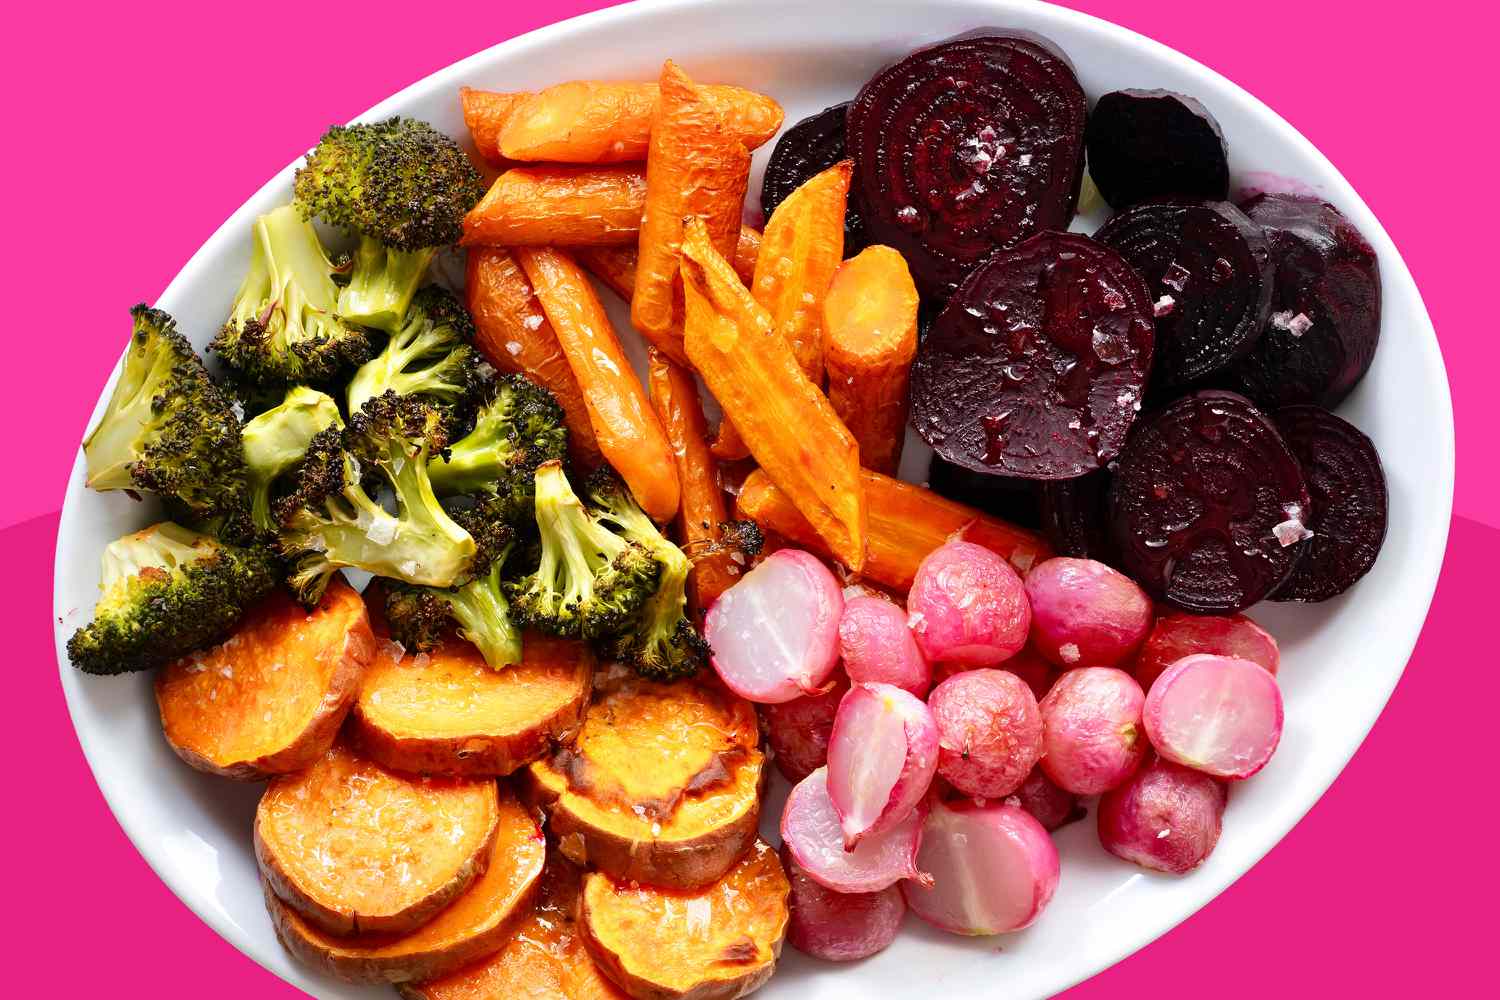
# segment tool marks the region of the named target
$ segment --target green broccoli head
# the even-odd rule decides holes
[[[545,461],[561,460],[566,456],[567,434],[563,412],[553,395],[519,373],[490,379],[482,391],[472,430],[431,461],[429,471],[438,494],[489,493],[504,500],[504,518],[515,522],[531,516],[535,471]]]
[[[365,332],[336,315],[338,288],[333,278],[341,268],[330,261],[314,230],[291,206],[284,206],[258,218],[254,225],[251,265],[235,297],[230,316],[209,347],[236,373],[237,380],[258,386],[281,387],[294,384],[327,382],[370,357],[371,346]]]
[[[474,327],[468,313],[452,293],[437,286],[427,286],[415,296],[400,328],[391,335],[384,349],[356,371],[348,386],[348,409],[353,415],[368,401],[390,390],[401,396],[422,396],[450,411],[462,407],[471,397],[478,382],[479,360],[473,347]]]
[[[328,395],[305,386],[297,386],[287,391],[282,402],[246,422],[242,431],[243,451],[247,468],[250,497],[250,516],[255,530],[266,535],[274,535],[279,526],[271,512],[272,490],[276,480],[302,462],[315,435],[332,427],[342,427],[342,419],[336,402]]]
[[[274,511],[282,530],[277,543],[282,555],[292,561],[291,584],[304,604],[316,605],[332,573],[345,565],[412,583],[445,588],[464,582],[473,571],[476,541],[444,511],[433,492],[427,473],[428,455],[444,446],[444,437],[439,412],[419,398],[388,392],[367,402],[342,431],[333,426],[313,437],[290,491],[275,504]],[[366,491],[365,479],[392,490],[398,512],[391,514]]]
[[[79,669],[90,674],[115,674],[152,668],[212,644],[234,627],[248,607],[268,593],[278,582],[275,559],[266,549],[233,547],[167,521],[113,541],[104,552],[100,595],[91,623],[75,632],[68,642],[69,659]]]
[[[305,218],[317,217],[360,236],[350,283],[339,296],[339,313],[350,321],[393,332],[397,328],[438,247],[458,242],[462,219],[484,193],[483,179],[457,143],[425,122],[394,117],[384,122],[331,127],[297,172],[294,184],[294,198]]]
[[[505,585],[514,619],[524,625],[565,637],[599,639],[616,634],[628,624],[655,590],[662,567],[643,545],[621,537],[589,513],[570,486],[560,461],[543,462],[535,474],[535,518],[540,539],[538,567],[534,572]]]
[[[419,650],[430,650],[436,646],[450,628],[477,647],[490,667],[497,670],[521,662],[522,644],[520,630],[512,620],[502,583],[502,571],[511,546],[508,542],[502,551],[490,555],[487,569],[475,579],[461,587],[445,589],[422,587],[391,581],[387,582],[386,613],[392,635],[406,646]]]
[[[195,518],[212,518],[242,504],[247,475],[240,447],[241,427],[231,399],[215,383],[167,313],[140,305],[131,310],[133,329],[119,377],[102,417],[83,442],[89,487],[98,490],[141,490],[175,500]]]
[[[609,469],[601,469],[589,478],[585,491],[589,500],[599,511],[599,518],[627,540],[644,547],[661,566],[658,586],[629,624],[606,645],[611,656],[626,663],[643,676],[666,682],[695,674],[709,661],[709,647],[687,616],[686,585],[693,564],[682,550],[665,538],[633,498],[624,482]]]

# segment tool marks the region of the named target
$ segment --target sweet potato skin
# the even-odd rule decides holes
[[[476,206],[465,216],[460,246],[526,246],[627,245],[635,243],[646,203],[646,177],[638,166],[577,167],[557,165],[514,167],[499,176]]]
[[[523,662],[499,672],[490,669],[473,645],[453,637],[431,652],[423,666],[396,663],[389,648],[382,645],[368,671],[349,721],[350,739],[366,756],[389,769],[411,773],[467,777],[505,776],[542,757],[555,745],[572,742],[588,702],[594,657],[587,644],[528,632],[523,640]],[[521,722],[512,708],[520,698],[534,698],[544,689],[550,697],[529,707],[534,713]],[[446,709],[453,715],[436,720],[431,713]],[[429,708],[411,705],[418,698],[429,699]]]
[[[604,973],[635,1000],[735,1000],[759,989],[773,974],[789,919],[789,882],[774,849],[759,839],[721,880],[688,897],[709,909],[705,931],[715,939],[707,947],[724,946],[718,955],[701,954],[705,946],[680,923],[691,919],[676,908],[682,894],[673,892],[671,904],[655,907],[653,899],[664,895],[650,887],[619,884],[600,872],[586,876],[580,906],[580,925],[587,950]],[[725,926],[732,920],[748,921],[750,926]],[[668,966],[674,960],[684,964]]]
[[[266,903],[279,940],[296,959],[347,981],[369,983],[397,983],[441,977],[488,956],[504,946],[530,912],[538,891],[546,853],[546,840],[533,818],[506,788],[499,795],[499,829],[485,870],[471,888],[426,924],[407,936],[367,935],[356,937],[333,937],[309,924],[266,886]]]
[[[436,786],[392,774],[337,745],[306,771],[274,781],[260,800],[254,826],[254,849],[263,880],[270,890],[312,926],[335,935],[409,933],[429,921],[484,873],[501,823],[496,789],[492,782],[442,782]],[[398,855],[372,861],[383,869],[388,865],[400,872],[401,906],[382,900],[380,913],[359,909],[369,904],[331,895],[326,884],[337,866],[340,876],[352,869],[337,863],[349,852],[348,842],[362,832],[348,827],[348,819],[358,820],[361,809],[374,812],[364,823],[365,834],[388,842],[405,837],[394,849]],[[426,874],[434,884],[408,891],[405,885],[415,858],[435,856],[414,842],[427,836],[440,819],[466,820],[456,863]],[[308,859],[302,831],[286,827],[310,823],[324,843],[312,846],[317,856]],[[349,896],[365,895],[377,877],[368,874],[363,863],[355,872],[367,883],[364,887],[350,886]],[[426,807],[412,816],[412,799],[425,798]],[[461,808],[472,816],[450,817],[446,813]],[[380,789],[379,805],[369,804],[376,789]],[[293,814],[307,812],[306,821]],[[318,800],[332,799],[325,807]]]
[[[158,673],[154,686],[165,737],[176,755],[198,771],[250,782],[300,770],[327,753],[354,701],[365,669],[374,657],[374,638],[361,599],[340,574],[331,582],[318,608],[310,615],[281,591],[276,591],[242,621],[228,644],[168,665]],[[274,724],[263,717],[294,710],[300,713],[270,744],[254,751],[221,745],[238,732]],[[289,688],[289,683],[318,673],[317,683],[305,692]],[[324,642],[309,633],[329,633]],[[308,646],[301,639],[306,636],[316,645]]]

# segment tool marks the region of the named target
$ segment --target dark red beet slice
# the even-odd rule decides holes
[[[948,462],[934,454],[929,467],[928,486],[942,496],[972,506],[1012,524],[1036,530],[1042,526],[1037,483],[1030,480],[977,472]]]
[[[1220,201],[1155,200],[1135,206],[1113,217],[1095,237],[1118,250],[1146,279],[1155,306],[1157,338],[1156,360],[1151,380],[1154,393],[1188,386],[1230,365],[1253,347],[1269,316],[1272,287],[1272,270],[1265,240],[1258,227],[1233,205]]]
[[[869,239],[901,251],[923,293],[945,298],[994,249],[1012,247],[1039,230],[1066,229],[1075,209],[1081,177],[1087,100],[1065,56],[1046,40],[1028,35],[985,31],[920,50],[876,74],[860,92],[848,114],[848,146],[855,163],[854,187],[863,210]]]
[[[1079,234],[1040,233],[1014,249],[998,252],[971,274],[938,316],[918,350],[911,374],[912,424],[942,459],[975,471],[1035,479],[1072,478],[1104,466],[1119,453],[1140,401],[1153,354],[1152,306],[1141,278],[1116,252]]]
[[[1316,405],[1295,405],[1275,411],[1273,421],[1301,465],[1311,494],[1311,516],[1307,525],[1313,536],[1302,546],[1306,551],[1290,578],[1272,596],[1273,600],[1322,601],[1344,592],[1371,569],[1382,547],[1387,527],[1388,497],[1382,464],[1370,439],[1348,422]]]
[[[1229,171],[1222,130],[1207,109],[1196,99],[1164,90],[1120,90],[1100,96],[1090,114],[1086,131],[1087,169],[1105,201],[1116,210],[1161,196],[1222,200],[1228,197]]]
[[[761,194],[762,214],[768,219],[780,203],[807,180],[847,158],[846,115],[851,101],[828,108],[797,123],[785,131],[778,140],[766,164]],[[851,256],[867,246],[864,222],[855,199],[849,199],[845,215],[844,256]]]
[[[1091,559],[1112,564],[1115,560],[1108,525],[1108,492],[1112,475],[1107,469],[1101,469],[1080,477],[1041,483],[1038,488],[1041,528],[1058,555]]]
[[[1260,194],[1244,204],[1245,213],[1264,230],[1275,271],[1275,284],[1269,321],[1253,350],[1230,373],[1235,386],[1267,409],[1308,402],[1332,408],[1345,398],[1370,367],[1378,343],[1381,321],[1381,292],[1378,264],[1373,250],[1361,233],[1332,206],[1322,201],[1290,195]]]
[[[1122,568],[1154,597],[1193,612],[1237,613],[1263,598],[1287,580],[1307,545],[1289,530],[1307,520],[1310,504],[1307,485],[1298,462],[1270,420],[1246,398],[1225,391],[1207,390],[1180,398],[1137,425],[1120,459],[1110,493],[1110,528]]]

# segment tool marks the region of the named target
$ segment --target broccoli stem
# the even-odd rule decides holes
[[[158,389],[169,376],[175,360],[169,351],[151,349],[150,343],[139,343],[133,338],[126,354],[112,403],[118,400],[82,444],[89,459],[87,487],[99,491],[136,488],[132,473],[137,443],[153,419],[153,400]]]
[[[510,619],[509,606],[501,591],[501,560],[497,559],[492,565],[489,574],[459,589],[448,598],[452,615],[457,623],[460,635],[478,648],[491,668],[498,669],[522,662],[522,635]]]
[[[348,321],[393,333],[399,328],[436,252],[436,247],[407,251],[391,249],[372,237],[363,236],[355,253],[350,283],[340,292],[337,307],[339,314]]]

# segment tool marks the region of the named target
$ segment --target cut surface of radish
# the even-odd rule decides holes
[[[937,726],[928,707],[908,692],[889,684],[855,684],[839,705],[828,749],[827,787],[831,802],[839,816],[846,849],[852,849],[864,837],[889,828],[909,816],[929,790],[939,760]]]
[[[794,861],[815,881],[832,891],[846,893],[876,892],[905,879],[927,880],[915,863],[927,810],[925,800],[910,814],[889,830],[864,837],[852,851],[845,851],[840,820],[827,791],[827,768],[819,768],[791,790],[782,816],[780,833]]]
[[[1243,779],[1255,774],[1268,762],[1278,746],[1284,722],[1283,701],[1275,677],[1259,665],[1248,660],[1212,654],[1195,654],[1177,661],[1156,680],[1144,704],[1144,726],[1151,743],[1162,757],[1217,777]]]

